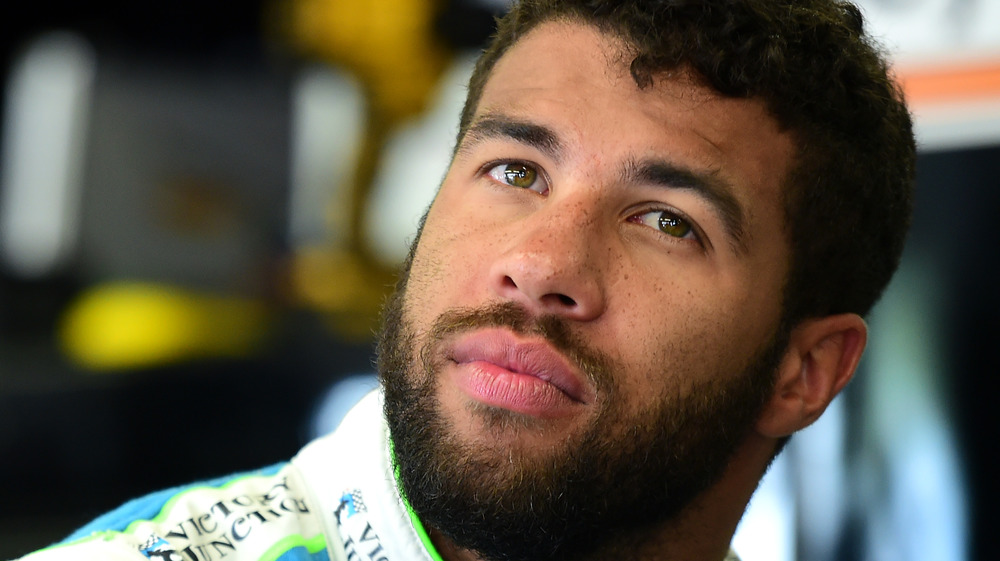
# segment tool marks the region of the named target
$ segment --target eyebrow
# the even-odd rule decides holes
[[[527,121],[520,120],[503,115],[489,113],[474,122],[466,131],[457,149],[456,154],[464,153],[477,143],[491,139],[511,140],[537,149],[553,160],[558,162],[563,151],[563,146],[555,132],[548,127]]]
[[[730,239],[734,249],[739,253],[744,254],[749,251],[749,238],[746,227],[746,218],[742,206],[734,195],[734,191],[730,184],[713,173],[692,170],[663,160],[648,160],[640,162],[629,161],[624,168],[621,179],[626,184],[649,184],[670,189],[691,191],[709,204],[722,221],[726,234]]]

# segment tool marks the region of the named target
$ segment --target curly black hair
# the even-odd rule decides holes
[[[583,22],[624,40],[635,54],[629,66],[638,87],[651,87],[654,74],[680,68],[691,69],[722,96],[761,99],[779,124],[797,139],[798,154],[784,186],[785,233],[792,253],[783,296],[783,326],[786,331],[804,319],[848,312],[866,315],[882,293],[898,266],[911,217],[916,150],[910,115],[880,47],[865,33],[863,16],[855,5],[837,0],[521,0],[498,23],[496,35],[475,66],[460,124],[459,141],[469,126],[493,66],[518,39],[543,21],[562,20]]]

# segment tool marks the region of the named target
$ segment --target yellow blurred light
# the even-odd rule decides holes
[[[230,297],[198,294],[170,286],[142,283],[121,282],[97,286],[84,293],[66,312],[59,331],[62,346],[69,358],[86,368],[94,370],[117,370],[150,367],[189,359],[218,356],[235,357],[250,353],[261,340],[267,327],[267,310],[262,303]]]
[[[292,40],[300,50],[317,55],[352,71],[368,89],[373,105],[383,111],[390,122],[423,111],[428,96],[435,88],[450,55],[435,35],[433,24],[438,2],[433,0],[297,0],[292,4],[291,29]]]

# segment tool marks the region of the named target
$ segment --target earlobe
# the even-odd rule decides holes
[[[771,399],[766,405],[756,425],[757,432],[764,436],[778,438],[790,435],[814,422],[850,380],[859,362],[867,341],[867,327],[863,319],[855,314],[838,314],[804,321],[792,331],[786,351],[778,368],[776,384]]]

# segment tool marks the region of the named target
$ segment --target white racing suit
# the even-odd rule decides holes
[[[88,524],[60,543],[26,556],[25,561],[441,561],[419,521],[400,498],[391,466],[387,430],[382,414],[380,392],[372,392],[352,409],[337,430],[308,444],[292,461],[256,471],[158,492],[132,501]],[[739,561],[731,552],[726,561]]]

